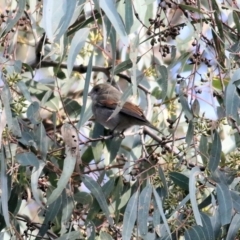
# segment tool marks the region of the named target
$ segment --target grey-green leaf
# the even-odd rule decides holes
[[[190,173],[189,182],[189,187],[190,199],[192,206],[193,211],[196,223],[201,226],[202,226],[202,222],[200,214],[198,207],[196,196],[196,181],[195,177],[201,172],[198,166],[193,168],[192,169]]]
[[[74,64],[76,58],[80,51],[84,45],[87,38],[89,34],[90,29],[88,28],[83,28],[79,30],[78,30],[75,34],[73,38],[71,43],[69,52],[67,62],[68,77],[69,75],[69,78],[72,71]]]
[[[92,70],[92,66],[93,54],[92,54],[89,60],[87,71],[85,82],[83,94],[83,104],[81,110],[80,119],[77,125],[77,128],[80,129],[80,128],[84,123],[84,116],[86,115],[85,113],[87,100],[89,87],[90,83]]]
[[[154,188],[153,190],[153,194],[156,202],[156,204],[158,208],[158,210],[163,221],[165,227],[168,233],[170,239],[172,239],[170,229],[168,224],[167,221],[166,217],[163,210],[162,201],[157,192]]]
[[[222,183],[217,183],[216,191],[217,193],[217,197],[219,205],[220,218],[222,226],[223,226],[230,223],[231,222],[232,214],[232,209],[233,205],[231,195],[228,186]]]
[[[98,202],[101,208],[105,213],[110,225],[113,225],[113,220],[110,215],[110,211],[109,210],[108,205],[103,192],[101,186],[90,177],[85,175],[82,179],[85,185],[91,192],[94,196]]]
[[[213,172],[217,169],[218,166],[220,161],[222,148],[221,141],[220,137],[217,131],[215,131],[214,135],[214,139],[212,144],[210,156],[210,160],[208,166],[209,170]]]
[[[138,213],[138,225],[139,231],[142,237],[144,237],[147,235],[148,231],[148,225],[149,209],[151,200],[152,192],[152,187],[149,183],[142,191],[140,194],[139,198]]]
[[[240,214],[238,213],[236,213],[232,219],[231,223],[229,227],[227,235],[226,240],[231,240],[236,238],[240,227]]]
[[[131,239],[132,232],[134,227],[137,216],[138,200],[139,193],[137,190],[132,196],[129,201],[126,208],[125,213],[124,211],[123,224],[122,239],[125,240],[127,240]]]
[[[133,16],[132,1],[125,1],[125,20],[126,30],[127,34],[130,34],[131,32],[131,28],[133,24],[134,20],[133,21]]]
[[[39,103],[35,101],[36,102],[32,102],[30,106],[28,107],[27,112],[27,117],[31,122],[33,124],[38,124],[40,121],[40,115],[39,110],[40,112],[40,107]]]
[[[66,157],[64,160],[64,164],[62,173],[60,179],[58,180],[57,187],[52,193],[48,199],[47,204],[48,205],[49,205],[55,201],[61,194],[62,192],[65,188],[74,170],[76,162],[76,157],[73,156],[70,149],[68,147],[66,150]]]
[[[190,145],[192,142],[192,141],[194,134],[194,125],[192,120],[189,122],[188,129],[186,137],[186,142],[188,145],[189,147]]]
[[[26,166],[35,166],[37,169],[39,166],[39,160],[36,156],[36,155],[31,152],[26,152],[24,153],[20,153],[16,155],[16,159],[21,165]]]
[[[109,19],[116,30],[116,31],[120,36],[121,37],[125,37],[127,36],[124,25],[121,18],[120,17],[117,11],[116,7],[114,3],[114,1],[110,0],[100,0],[99,3],[100,6],[103,10]]]

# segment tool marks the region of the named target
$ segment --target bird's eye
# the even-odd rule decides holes
[[[95,92],[98,92],[99,90],[99,88],[97,86],[95,89]]]

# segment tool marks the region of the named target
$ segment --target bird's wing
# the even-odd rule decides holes
[[[143,121],[146,121],[146,119],[142,110],[140,107],[132,103],[127,101],[128,102],[125,102],[123,106],[120,111],[120,112],[131,116]],[[109,99],[107,100],[100,100],[98,103],[102,106],[112,109],[115,109],[117,106],[116,102],[112,101]]]

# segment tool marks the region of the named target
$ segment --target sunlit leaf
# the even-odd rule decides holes
[[[83,47],[88,36],[90,29],[88,28],[85,28],[81,29],[77,32],[75,34],[72,40],[71,45],[68,56],[67,63],[68,75],[70,78],[70,75],[72,71],[76,58],[80,51]]]

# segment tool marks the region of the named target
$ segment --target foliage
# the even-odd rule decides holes
[[[0,236],[12,239],[212,239],[233,239],[239,236],[240,214],[239,169],[240,120],[239,116],[240,94],[239,42],[240,30],[240,5],[239,1],[175,0],[150,1],[146,0],[129,1],[97,0],[90,1],[80,0],[13,1],[0,1],[1,7],[1,94],[0,154],[1,164],[0,178],[1,184]],[[146,116],[163,134],[144,128],[136,127],[125,132],[123,136],[114,134],[91,119],[91,105],[87,95],[92,86],[101,82],[108,82],[123,89],[122,102],[130,97],[144,109]]]

